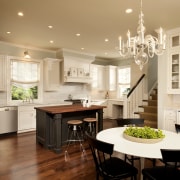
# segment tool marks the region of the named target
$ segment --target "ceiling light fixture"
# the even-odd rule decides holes
[[[49,25],[48,28],[51,29],[54,27],[51,25]]]
[[[127,8],[125,12],[128,13],[126,14],[132,13],[133,10],[129,8],[128,10]]]
[[[32,58],[31,57],[26,49],[24,52],[24,58],[28,59]]]
[[[20,17],[24,16],[23,12],[18,12],[18,16],[22,16]]]
[[[128,39],[126,44],[124,44],[120,35],[119,40],[119,52],[121,57],[127,57],[134,56],[135,62],[140,68],[140,70],[142,70],[144,66],[148,61],[148,55],[151,59],[154,55],[154,54],[159,55],[163,54],[164,51],[166,46],[166,36],[162,28],[161,27],[156,31],[158,35],[158,38],[155,37],[151,35],[146,35],[145,37],[145,31],[146,29],[143,23],[144,23],[143,16],[144,18],[144,15],[142,11],[142,0],[140,0],[140,12],[138,25],[137,30],[137,36],[133,37],[130,36],[130,32],[128,29],[127,35]]]

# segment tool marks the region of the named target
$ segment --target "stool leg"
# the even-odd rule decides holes
[[[85,151],[83,145],[82,144],[82,140],[83,142],[82,138],[81,138],[80,137],[78,131],[78,127],[75,125],[74,125],[72,130],[71,135],[69,135],[70,133],[70,126],[68,129],[68,136],[66,148],[65,153],[67,153],[67,151],[71,142],[74,142],[79,141],[80,145],[80,149],[84,152]],[[82,137],[84,136],[82,136],[83,134],[83,133],[81,129],[81,126],[79,126],[80,130],[81,136]]]

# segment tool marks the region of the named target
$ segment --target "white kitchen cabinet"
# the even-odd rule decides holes
[[[60,64],[62,60],[58,59],[49,58],[45,58],[44,61],[44,68],[43,72],[44,76],[43,75],[44,79],[44,90],[47,91],[57,91],[59,89],[60,83],[61,73],[61,69],[60,71],[61,64]]]
[[[93,64],[91,64],[91,73],[92,81],[91,85],[93,89],[98,89],[96,90],[102,91],[106,90],[105,75],[105,66]]]
[[[110,118],[114,119],[118,118],[122,118],[123,116],[123,101],[110,99],[108,100],[107,111],[107,116]]]
[[[66,49],[62,49],[57,52],[57,57],[58,57],[63,59],[63,63],[62,70],[63,70],[62,77],[63,77],[62,79],[64,83],[68,82],[77,83],[91,83],[92,77],[91,79],[90,72],[90,64],[95,60],[95,56],[90,54],[75,52],[77,51],[73,51]]]
[[[28,105],[24,105],[26,106],[19,106],[18,109],[18,133],[32,131],[36,130],[36,109],[35,111],[34,106]]]
[[[6,89],[6,68],[7,70],[6,63],[6,56],[4,55],[0,55],[0,91],[5,91]]]
[[[105,71],[106,77],[105,75],[106,79],[105,81],[106,83],[106,90],[111,91],[116,91],[117,87],[117,66],[113,66],[109,65],[111,66],[105,66]]]
[[[115,91],[117,87],[117,67],[115,66],[107,66],[92,64],[91,67],[92,81],[92,87],[99,90],[104,91]]]
[[[168,94],[180,94],[180,30],[175,30],[177,31],[171,30],[173,31],[169,31],[169,36],[168,57]]]
[[[173,109],[165,109],[164,114],[164,120],[165,118],[164,125],[164,129],[166,130],[175,132],[175,124],[177,121],[177,110]]]

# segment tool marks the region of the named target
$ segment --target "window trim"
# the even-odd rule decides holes
[[[131,66],[120,66],[119,68],[118,66],[117,73],[117,97],[119,98],[123,98],[123,94],[121,97],[120,92],[120,87],[118,86],[122,85],[127,86],[128,84],[131,89]],[[130,83],[119,83],[119,69],[125,69],[126,68],[130,68]]]
[[[39,81],[37,82],[38,86],[38,99],[34,99],[33,103],[42,103],[43,91],[43,60],[33,59],[28,60],[21,57],[9,56],[8,55],[7,62],[7,71],[8,69],[7,74],[7,103],[10,105],[18,105],[24,102],[21,101],[23,100],[12,100],[11,97],[11,86],[12,82],[11,77],[11,60],[23,61],[30,62],[35,62],[39,63],[38,72],[39,70]]]

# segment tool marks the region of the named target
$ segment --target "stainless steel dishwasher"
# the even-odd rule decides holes
[[[8,133],[17,132],[17,107],[13,106],[3,106],[5,107],[0,107],[0,134]]]

